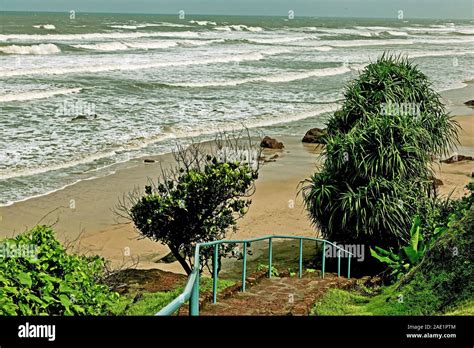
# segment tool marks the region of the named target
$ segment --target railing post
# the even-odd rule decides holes
[[[351,258],[351,254],[349,254],[348,259],[348,279],[350,279],[350,270]]]
[[[269,238],[269,264],[268,277],[271,278],[272,268],[272,238]]]
[[[245,292],[246,282],[246,267],[247,249],[247,242],[244,242],[243,253],[243,262],[242,281],[242,292]]]
[[[299,278],[302,278],[302,262],[303,244],[303,239],[301,238],[299,242]]]
[[[190,299],[189,304],[189,315],[192,316],[198,316],[199,314],[199,280],[200,274],[198,269],[195,280],[192,290]]]
[[[218,249],[219,245],[217,244],[214,245],[213,265],[213,303],[216,303],[217,296],[217,292],[218,272]]]
[[[340,272],[341,256],[341,251],[342,250],[338,249],[338,279],[340,276]]]
[[[322,254],[323,252],[322,257],[322,278],[324,278],[325,274],[325,253],[326,245],[326,241],[323,242]]]

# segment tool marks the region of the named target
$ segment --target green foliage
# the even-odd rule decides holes
[[[410,230],[410,237],[409,244],[400,249],[399,253],[394,253],[392,250],[388,251],[382,248],[376,246],[374,249],[370,248],[371,255],[388,266],[392,271],[391,276],[398,278],[405,273],[412,267],[420,262],[426,251],[428,246],[432,243],[425,243],[421,231],[421,220],[419,216],[416,216]],[[440,235],[442,231],[440,229],[436,235]]]
[[[104,260],[98,257],[88,257],[68,254],[58,241],[54,237],[54,232],[50,227],[38,226],[28,232],[20,235],[13,239],[4,239],[1,244],[10,248],[34,250],[36,255],[21,255],[26,257],[3,255],[0,264],[0,315],[104,315],[111,314],[110,308],[114,306],[118,300],[119,295],[109,290],[108,286],[100,284],[104,273]]]
[[[427,252],[435,243],[440,238],[451,228],[455,226],[458,222],[468,214],[474,200],[472,185],[465,188],[471,188],[471,194],[464,196],[461,200],[448,201],[438,205],[436,210],[439,214],[432,214],[430,222],[424,224],[429,227],[423,230],[422,222],[420,216],[416,216],[410,230],[410,235],[409,244],[401,248],[396,253],[390,249],[389,251],[377,246],[373,249],[371,247],[370,252],[372,256],[381,262],[386,264],[391,271],[390,276],[396,279],[398,279],[409,271],[421,261]]]
[[[263,271],[268,272],[269,266],[264,264],[259,264],[257,268],[257,271]],[[278,277],[279,276],[279,272],[277,268],[274,266],[272,266],[271,275],[274,276]]]
[[[313,223],[320,228],[324,237],[338,242],[377,245],[383,248],[397,247],[409,242],[409,231],[412,217],[419,213],[424,219],[432,207],[433,186],[430,179],[432,173],[429,164],[432,156],[446,153],[457,140],[457,125],[446,112],[438,94],[432,89],[426,76],[405,58],[384,55],[375,62],[369,64],[355,81],[347,86],[343,106],[328,120],[328,136],[324,154],[326,159],[322,170],[307,180],[302,190],[305,204]],[[416,111],[387,113],[384,106],[391,103],[417,105]]]
[[[472,206],[457,218],[448,222],[448,228],[433,243],[427,250],[420,262],[394,284],[384,287],[381,293],[369,296],[355,292],[332,289],[324,297],[315,304],[312,313],[318,315],[432,315],[437,314],[458,315],[473,315],[473,304],[474,284],[471,279],[474,272],[474,265],[472,251],[474,247],[474,207]],[[467,198],[462,202],[466,202],[471,198]],[[463,206],[458,201],[457,206]]]
[[[145,193],[133,206],[130,210],[130,216],[141,234],[151,239],[166,244],[189,275],[191,271],[191,261],[196,243],[208,242],[224,238],[229,227],[235,226],[237,218],[241,217],[246,213],[251,201],[246,199],[258,173],[245,163],[241,162],[223,162],[212,156],[207,156],[201,159],[204,164],[199,167],[186,166],[181,168],[175,177],[164,178],[156,187],[146,186]],[[206,263],[212,255],[212,248],[204,248],[202,252],[202,262]],[[220,247],[220,256],[228,250]]]
[[[143,293],[138,300],[134,301],[135,294],[129,294],[121,298],[120,302],[117,303],[114,308],[114,313],[121,315],[133,315],[137,316],[148,315],[154,315],[162,309],[182,293],[184,289],[184,285],[181,285],[172,290],[163,292]],[[206,277],[200,277],[200,291],[201,293],[212,291],[213,282],[212,278]],[[235,285],[235,281],[224,279],[219,279],[217,287],[217,291],[218,293],[231,286]]]

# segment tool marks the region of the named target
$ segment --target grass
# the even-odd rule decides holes
[[[433,302],[430,295],[421,289],[419,294],[415,297],[408,293],[400,293],[394,284],[383,288],[382,292],[373,296],[362,294],[356,291],[349,291],[338,289],[331,289],[318,301],[314,305],[311,311],[311,315],[326,316],[340,316],[359,315],[374,316],[419,315],[474,315],[474,299],[471,299],[459,305],[448,310],[445,314],[434,311],[431,306]]]
[[[447,311],[446,315],[474,316],[474,299],[471,299],[467,301],[448,311]]]
[[[113,309],[113,313],[119,315],[141,316],[154,315],[183,292],[185,285],[181,285],[172,290],[164,292],[143,293],[139,300],[134,303],[134,298],[133,294],[129,294],[122,296],[120,301]],[[200,289],[201,293],[209,291],[212,291],[212,278],[206,277],[201,277],[200,282]],[[233,280],[219,279],[217,289],[218,293],[219,292],[230,286],[236,284]]]

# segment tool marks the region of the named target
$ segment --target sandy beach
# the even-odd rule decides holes
[[[10,206],[0,207],[0,237],[11,236],[29,229],[39,223],[53,225],[59,239],[73,244],[76,251],[83,253],[98,254],[110,260],[113,266],[132,265],[142,268],[155,268],[182,273],[181,267],[176,263],[157,263],[157,261],[168,253],[167,247],[146,239],[142,239],[131,224],[118,220],[113,209],[123,195],[137,187],[143,187],[147,177],[154,178],[159,174],[159,163],[170,164],[174,160],[170,154],[153,157],[157,162],[144,164],[143,159],[134,160],[134,167],[118,171],[113,175],[93,180],[84,181],[47,195],[16,203]],[[277,138],[285,144],[284,150],[265,150],[264,155],[268,157],[279,154],[274,162],[265,163],[261,169],[252,204],[247,215],[239,221],[237,232],[228,234],[229,239],[277,234],[316,236],[317,232],[308,219],[298,192],[298,184],[316,171],[321,159],[320,150],[314,145],[303,144],[300,137],[286,137]],[[448,196],[453,190],[453,197],[460,197],[465,193],[464,186],[469,182],[474,171],[474,161],[464,161],[455,163],[439,165],[435,175],[445,183],[439,187],[439,193],[443,196]],[[461,146],[458,153],[472,155],[474,148],[474,114],[456,117],[462,128],[460,135]],[[470,152],[464,153],[463,149]]]

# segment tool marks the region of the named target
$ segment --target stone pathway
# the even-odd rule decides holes
[[[335,274],[326,273],[325,278],[321,279],[317,273],[315,274],[305,274],[300,280],[297,276],[293,277],[275,277],[263,279],[257,284],[247,289],[246,292],[238,292],[225,299],[218,299],[216,304],[208,303],[204,304],[200,311],[200,315],[213,315],[232,316],[241,315],[245,316],[278,315],[282,316],[291,315],[309,315],[311,308],[316,300],[320,297],[330,288],[340,287],[348,285],[356,280],[349,280],[343,277],[339,278]]]

